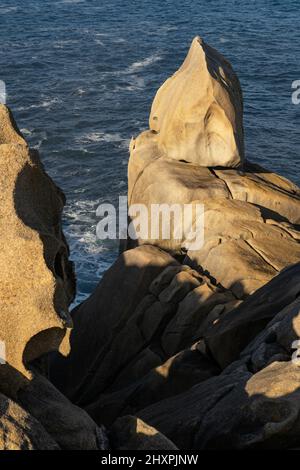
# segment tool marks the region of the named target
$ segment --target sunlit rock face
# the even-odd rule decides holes
[[[26,367],[29,362],[52,350],[68,350],[68,340],[63,340],[72,323],[69,316],[68,307],[74,296],[75,284],[72,264],[68,260],[68,248],[61,229],[61,214],[64,204],[64,195],[45,172],[40,162],[38,152],[30,150],[14,122],[10,111],[2,104],[0,110],[0,328],[0,335],[2,356],[1,361],[6,363],[0,366],[0,390],[11,397],[23,382],[31,376]]]
[[[214,166],[235,167],[240,166],[244,159],[243,125],[242,118],[242,94],[238,79],[231,66],[224,57],[197,36],[193,41],[188,54],[182,65],[177,72],[164,83],[157,93],[152,106],[149,123],[150,129],[155,133],[158,148],[166,157],[177,160],[182,160],[202,166]]]

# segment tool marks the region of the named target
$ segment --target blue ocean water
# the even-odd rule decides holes
[[[300,6],[298,0],[193,0],[138,0],[0,0],[0,79],[6,82],[8,102],[20,127],[31,146],[38,148],[47,171],[66,193],[67,203],[64,215],[64,226],[76,267],[78,282],[78,302],[93,290],[102,274],[116,258],[118,250],[116,243],[104,243],[96,240],[96,209],[100,202],[117,202],[119,196],[127,193],[128,140],[146,128],[151,103],[157,89],[180,65],[194,36],[199,35],[228,58],[238,74],[243,88],[245,109],[246,152],[248,158],[300,183],[300,106],[293,105],[291,99],[291,83],[300,79]]]

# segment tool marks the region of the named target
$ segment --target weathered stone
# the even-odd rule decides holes
[[[155,404],[139,412],[138,415],[162,432],[183,449],[236,449],[261,448],[284,449],[298,447],[300,443],[299,436],[300,416],[299,395],[300,391],[299,384],[300,373],[299,362],[299,353],[293,354],[294,342],[300,336],[300,299],[298,290],[296,298],[281,309],[277,302],[275,310],[279,311],[258,336],[253,339],[236,361],[232,363],[218,376],[200,383],[186,392]],[[226,353],[228,343],[218,345]],[[283,283],[281,294],[286,287]],[[288,301],[286,296],[284,303]]]
[[[68,248],[61,229],[61,214],[64,203],[64,196],[44,171],[36,151],[31,151],[17,129],[9,110],[2,104],[0,110],[0,285],[0,339],[5,344],[6,364],[0,366],[0,390],[8,396],[13,396],[18,388],[31,375],[26,367],[28,363],[45,353],[60,348],[62,352],[68,350],[68,340],[61,343],[72,323],[67,309],[74,295],[74,280],[72,266],[68,259]]]
[[[139,235],[136,240],[128,239],[124,249],[144,244],[156,245],[174,255],[188,253],[184,263],[207,275],[213,282],[231,290],[238,299],[243,299],[266,283],[285,267],[298,261],[299,255],[300,190],[297,186],[286,179],[247,161],[239,168],[233,168],[229,161],[227,141],[230,133],[234,129],[236,156],[242,161],[242,99],[239,84],[230,66],[223,66],[224,59],[198,38],[195,38],[183,66],[160,89],[153,103],[150,118],[150,131],[144,132],[130,144],[130,157],[128,169],[128,205],[143,204],[148,208],[148,228],[157,227],[157,216],[152,213],[153,204],[169,206],[171,223],[176,228],[166,240],[162,234],[162,226],[155,236],[150,231],[148,239]],[[187,233],[178,236],[178,222],[171,208],[175,204],[184,209],[184,205],[190,204],[194,209],[193,229],[199,220],[194,208],[201,203],[204,207],[204,245],[191,248]],[[219,134],[216,129],[229,115],[231,124]],[[215,100],[225,111],[222,116],[214,112]],[[222,151],[216,143],[220,134],[224,140]],[[215,161],[210,145],[217,150],[219,161]],[[214,134],[210,136],[210,125],[216,128]],[[209,144],[202,146],[209,134]],[[217,94],[220,99],[212,99]],[[130,221],[135,219],[132,213]]]
[[[86,409],[97,423],[111,424],[120,413],[134,414],[136,410],[156,401],[163,396],[171,396],[216,373],[216,365],[197,350],[189,350],[218,318],[234,307],[236,300],[231,293],[213,285],[208,278],[185,266],[180,266],[173,258],[154,247],[144,246],[124,253],[108,272],[92,297],[93,303],[86,302],[74,311],[74,329],[72,335],[73,348],[69,357],[65,359],[56,358],[51,368],[53,381],[78,404]],[[112,285],[116,290],[112,292]]]
[[[163,364],[153,369],[145,375],[138,378],[126,387],[121,388],[113,392],[100,394],[95,401],[86,407],[86,411],[91,415],[96,422],[103,423],[109,426],[119,415],[130,414],[134,414],[145,407],[169,397],[179,394],[191,388],[192,386],[204,381],[211,377],[219,374],[220,370],[214,362],[195,346],[191,348],[181,352],[169,359]]]
[[[207,167],[214,166],[235,167],[240,165],[244,158],[244,148],[242,118],[242,94],[238,79],[231,66],[224,57],[197,36],[193,41],[186,59],[178,71],[164,83],[157,93],[152,106],[149,125],[153,133],[153,138],[157,143],[158,153],[175,160],[182,160]]]
[[[48,380],[38,373],[34,371],[33,378],[27,386],[21,389],[18,394],[18,402],[33,416],[42,424],[47,431],[63,450],[104,450],[108,448],[108,442],[105,430],[97,426],[85,411],[73,404],[52,385]]]
[[[299,238],[300,234],[290,223],[272,220],[268,218],[268,211],[240,201],[213,199],[204,202],[204,245],[198,250],[190,250],[184,262],[205,273],[226,288],[231,290],[237,298],[244,298],[266,283],[285,267],[296,262],[300,259],[300,249]]]
[[[231,170],[214,170],[215,175],[225,183],[233,199],[244,201],[263,207],[270,209],[273,213],[270,218],[279,217],[275,215],[277,214],[281,216],[291,223],[300,224],[300,191],[298,186],[281,176],[273,173],[258,165],[247,162],[242,172]]]
[[[37,420],[23,409],[15,402],[1,394],[0,395],[0,450],[58,450],[60,449],[58,445]]]
[[[113,344],[117,344],[121,334],[127,331],[129,321],[139,304],[148,292],[149,286],[156,276],[168,266],[179,265],[171,256],[159,249],[149,246],[145,246],[134,250],[123,253],[115,263],[106,273],[94,293],[82,304],[74,309],[72,314],[74,325],[71,337],[71,354],[65,358],[59,357],[55,359],[51,368],[51,377],[55,384],[71,399],[78,401],[82,394],[92,393],[96,395],[100,392],[99,383],[106,385],[107,375],[114,374],[121,364],[122,360],[127,360],[128,353],[123,357],[122,349],[126,349],[131,346],[139,348],[138,337],[136,339],[132,330],[128,338],[124,337],[117,349],[111,349]],[[110,358],[111,363],[104,362],[104,358]],[[98,383],[95,389],[94,379]],[[103,369],[108,367],[104,375]],[[113,360],[112,355],[116,356]]]
[[[237,359],[242,351],[258,333],[260,333],[266,326],[281,310],[289,305],[299,296],[300,288],[300,265],[299,263],[286,269],[280,274],[275,277],[269,283],[262,287],[237,307],[225,315],[221,316],[218,322],[213,325],[205,334],[205,341],[210,352],[219,365],[224,368]]]

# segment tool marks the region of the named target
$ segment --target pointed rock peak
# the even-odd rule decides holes
[[[206,44],[200,37],[195,37],[192,43],[186,58],[182,65],[174,75],[166,81],[158,91],[152,106],[150,118],[150,129],[157,133],[157,141],[160,151],[168,158],[187,161],[201,166],[212,167],[216,166],[229,167],[236,167],[242,164],[244,159],[243,116],[242,94],[239,81],[230,64],[224,57],[211,47]]]

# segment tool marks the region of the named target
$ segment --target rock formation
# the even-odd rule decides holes
[[[211,167],[219,166],[226,167],[236,167],[242,165],[244,158],[244,152],[242,104],[242,94],[238,79],[228,61],[215,50],[209,46],[197,36],[193,41],[186,59],[178,71],[164,83],[157,93],[153,102],[149,122],[150,130],[140,136],[136,141],[132,142],[132,149],[138,151],[146,146],[151,148],[148,154],[152,153],[152,158],[160,157],[169,159],[189,162],[198,166]]]
[[[148,209],[154,204],[204,205],[204,244],[192,249],[186,236],[127,239],[118,259],[106,273],[93,294],[69,314],[68,307],[74,295],[74,276],[61,226],[60,216],[65,198],[43,170],[37,153],[29,149],[6,107],[0,107],[1,197],[0,239],[1,247],[0,299],[1,337],[7,348],[7,363],[0,366],[0,449],[95,449],[129,450],[299,448],[300,398],[300,361],[294,345],[300,334],[300,191],[293,183],[248,161],[244,154],[241,92],[238,80],[229,63],[199,38],[195,38],[184,64],[158,91],[151,110],[149,129],[130,143],[128,204],[145,204]],[[69,354],[65,354],[69,331],[72,325]]]
[[[0,163],[1,167],[0,176],[0,292],[1,306],[0,313],[1,335],[6,355],[6,364],[0,365],[1,390],[7,394],[14,395],[21,382],[31,377],[26,364],[50,351],[59,349],[68,353],[68,332],[72,322],[67,308],[74,296],[75,286],[72,265],[68,259],[68,248],[61,229],[61,214],[64,203],[64,196],[44,171],[36,151],[30,150],[17,128],[9,111],[5,106],[0,106],[0,150],[1,154]]]
[[[111,447],[105,428],[95,423],[86,412],[72,403],[52,385],[46,376],[48,352],[58,351],[62,354],[69,354],[69,334],[73,323],[68,309],[75,293],[75,279],[72,263],[68,260],[69,250],[61,228],[61,215],[65,200],[64,195],[44,171],[37,152],[30,149],[18,129],[8,108],[0,105],[0,161],[1,167],[0,190],[0,321],[1,360],[0,367],[0,450],[103,450]],[[112,436],[123,448],[127,448],[123,436],[116,431]],[[139,429],[145,427],[153,437],[149,446],[153,445],[154,429],[138,420]],[[157,443],[169,441],[158,434],[154,439]],[[146,431],[144,439],[140,436],[138,445],[143,446],[148,438]],[[133,424],[130,424],[130,441],[134,442]],[[163,259],[174,262],[168,254],[162,254]]]

